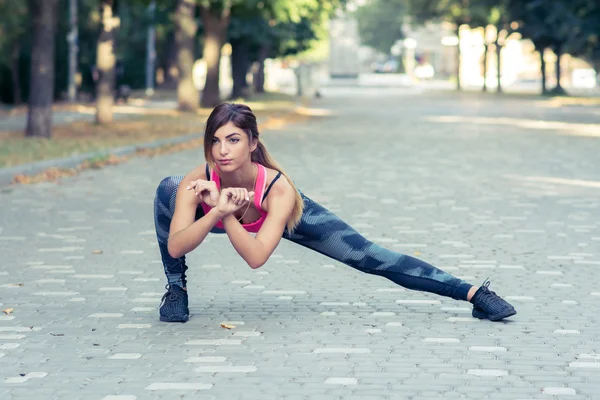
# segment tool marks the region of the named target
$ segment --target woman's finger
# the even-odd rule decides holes
[[[198,196],[205,190],[205,185],[202,183],[197,183],[194,188],[195,190],[195,195]]]
[[[198,186],[199,185],[205,185],[210,183],[214,184],[214,182],[212,181],[208,181],[200,179],[197,180],[191,181],[190,181],[189,185],[185,188],[188,190],[190,190]],[[215,187],[216,189],[216,186]]]
[[[233,201],[234,193],[234,192],[231,188],[227,188],[229,189],[226,189],[226,194],[227,198]]]

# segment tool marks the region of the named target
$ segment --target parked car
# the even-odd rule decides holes
[[[391,59],[386,61],[381,62],[377,62],[373,64],[373,71],[376,73],[393,73],[398,72],[399,68],[399,63],[396,59]]]

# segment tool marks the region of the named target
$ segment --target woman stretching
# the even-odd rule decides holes
[[[366,239],[338,217],[300,192],[292,181],[271,157],[260,140],[256,119],[250,108],[244,105],[223,103],[214,109],[207,120],[204,138],[204,149],[206,164],[196,168],[183,177],[168,177],[162,180],[157,190],[154,206],[155,224],[159,246],[168,283],[160,307],[160,320],[168,322],[186,322],[189,317],[185,255],[200,245],[209,233],[225,233],[241,257],[254,269],[261,267],[269,259],[282,237],[367,273],[382,276],[408,289],[423,291],[470,302],[474,305],[472,315],[477,318],[497,321],[516,314],[515,308],[488,289],[489,280],[478,288],[416,258],[388,250]]]

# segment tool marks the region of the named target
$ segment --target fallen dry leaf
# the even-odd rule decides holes
[[[4,312],[4,313],[8,315],[12,313],[14,310],[14,308],[8,308],[2,311]]]
[[[221,327],[227,329],[232,329],[237,327],[235,325],[231,325],[223,323],[221,323]]]
[[[90,253],[95,254],[102,254],[103,252],[103,250],[94,250]]]

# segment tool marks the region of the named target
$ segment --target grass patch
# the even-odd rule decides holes
[[[12,132],[0,133],[0,167],[8,167],[31,162],[64,157],[129,145],[188,134],[202,132],[202,127],[199,117],[182,115],[178,116],[167,116],[143,115],[135,117],[127,117],[109,124],[101,125],[86,121],[79,121],[54,127],[52,139],[30,138],[24,138],[22,132]]]

